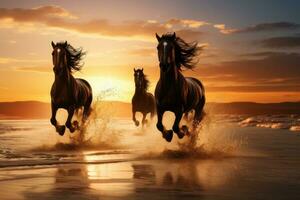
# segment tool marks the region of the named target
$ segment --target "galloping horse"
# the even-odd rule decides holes
[[[176,33],[170,34],[169,33],[161,36],[155,34],[158,41],[158,46],[157,46],[160,71],[160,78],[156,86],[155,93],[157,112],[158,120],[156,125],[159,131],[161,131],[164,138],[169,142],[173,139],[173,130],[180,139],[190,132],[189,131],[187,126],[178,127],[183,114],[188,115],[188,111],[194,110],[195,112],[193,122],[193,128],[195,129],[203,117],[202,112],[205,102],[204,87],[200,81],[191,77],[184,77],[181,72],[181,68],[184,67],[188,69],[193,69],[195,64],[194,59],[200,49],[197,45],[197,42],[193,43],[187,43],[179,37],[176,37]],[[176,118],[173,125],[172,130],[166,130],[162,123],[162,118],[165,111],[170,111],[174,113]]]
[[[151,119],[152,119],[155,113],[155,99],[153,95],[147,91],[149,85],[149,81],[146,77],[143,72],[143,69],[137,69],[137,71],[134,67],[135,92],[134,95],[132,99],[132,110],[133,120],[136,126],[139,126],[139,123],[138,119],[137,121],[135,116],[136,112],[141,112],[143,115],[142,121],[142,125],[146,124],[147,122],[146,117],[148,113],[151,113]]]
[[[51,91],[51,105],[52,111],[51,124],[56,127],[56,130],[61,136],[64,135],[65,129],[65,125],[58,125],[56,118],[56,113],[59,108],[65,108],[68,112],[68,117],[65,124],[69,129],[72,134],[78,126],[78,121],[71,122],[74,112],[83,107],[83,116],[82,121],[84,122],[89,115],[91,110],[92,94],[92,88],[86,80],[75,78],[71,75],[73,71],[78,71],[83,67],[80,63],[82,57],[85,53],[80,49],[76,49],[66,42],[62,42],[55,44],[52,42],[51,44],[53,48],[52,56],[53,64],[54,65],[53,69],[55,76],[55,80],[52,86]]]

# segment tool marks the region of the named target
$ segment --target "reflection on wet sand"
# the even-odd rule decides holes
[[[216,189],[216,188],[225,184],[230,180],[237,166],[236,163],[230,162],[207,160],[201,161],[191,160],[169,161],[151,161],[147,164],[143,163],[136,163],[133,165],[134,173],[134,178],[136,195],[142,194],[148,199],[157,198],[158,195],[160,199],[180,199],[189,197],[190,198],[200,199],[205,196],[206,191]]]
[[[205,160],[201,161],[191,160],[160,160],[117,163],[84,165],[60,165],[55,168],[42,169],[36,177],[30,176],[31,181],[25,177],[15,180],[15,185],[27,183],[25,190],[20,191],[14,190],[22,195],[14,199],[44,199],[104,199],[115,199],[119,198],[126,199],[174,199],[191,198],[200,199],[205,196],[207,191],[217,189],[223,186],[235,176],[237,165],[229,160],[225,161],[219,160]],[[11,187],[9,191],[14,191]]]
[[[118,163],[87,165],[62,165],[57,167],[53,173],[54,181],[46,183],[48,190],[38,191],[32,189],[34,186],[28,186],[27,190],[23,192],[25,199],[95,199],[116,199],[120,198],[125,199],[180,199],[188,197],[191,199],[200,199],[205,196],[206,191],[215,189],[224,185],[234,177],[234,172],[237,166],[235,162],[227,162],[220,160],[205,160],[201,161],[185,160],[165,161],[161,160],[159,161],[142,161]],[[34,182],[35,187],[40,187],[42,183],[35,181]]]

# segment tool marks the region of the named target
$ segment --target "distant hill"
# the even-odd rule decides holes
[[[223,114],[248,114],[252,115],[271,114],[300,114],[300,102],[292,102],[270,103],[265,103],[243,102],[233,102],[231,103],[208,103],[207,108],[210,112],[214,113]]]
[[[51,112],[50,111],[50,104],[36,101],[18,101],[16,102],[0,102],[0,119],[32,119],[49,118]]]
[[[242,102],[235,102],[231,103],[207,103],[205,109],[208,113],[223,114],[248,114],[252,115],[267,114],[300,114],[300,102],[293,102],[271,103],[264,103]],[[19,101],[15,102],[0,102],[0,119],[49,119],[51,115],[51,111],[50,104],[36,101]],[[131,105],[130,103],[114,101],[104,101],[99,103],[98,108],[100,107],[110,110],[110,111],[114,117],[131,117]]]

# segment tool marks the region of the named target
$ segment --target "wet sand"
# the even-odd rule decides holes
[[[170,144],[165,143],[159,134],[150,126],[147,130],[134,127],[129,120],[120,120],[101,130],[106,136],[110,134],[110,143],[94,145],[76,146],[64,145],[63,143],[69,144],[67,136],[60,138],[54,132],[48,121],[0,121],[0,137],[1,141],[0,152],[0,192],[2,200],[35,199],[164,199],[300,199],[300,133],[286,130],[279,130],[251,127],[240,127],[234,123],[221,123],[204,131],[212,135],[205,138],[211,146],[219,146],[220,154],[208,150],[200,155],[189,156],[177,149],[177,138]],[[103,139],[109,141],[108,137]]]

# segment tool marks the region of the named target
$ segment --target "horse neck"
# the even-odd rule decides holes
[[[174,62],[171,67],[169,71],[165,72],[164,73],[161,69],[160,72],[160,81],[165,85],[170,85],[179,81],[179,79],[182,75],[180,71],[177,68],[176,64]]]
[[[146,92],[145,88],[141,88],[141,89],[137,87],[135,87],[135,95],[137,96],[141,96],[146,94]]]
[[[74,79],[70,72],[68,71],[66,70],[68,69],[64,69],[63,73],[64,74],[60,75],[55,74],[55,83],[58,84],[63,85],[67,85],[67,86],[71,84],[72,80]]]

